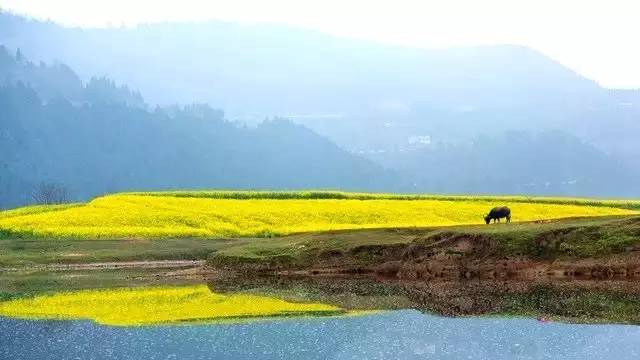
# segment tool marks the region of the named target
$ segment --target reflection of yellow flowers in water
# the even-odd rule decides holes
[[[454,200],[425,199],[417,200],[405,200],[378,198],[364,200],[346,199],[255,199],[250,197],[251,193],[243,193],[247,198],[235,199],[223,198],[129,195],[125,194],[100,197],[86,204],[53,208],[47,207],[36,207],[0,212],[0,232],[5,231],[37,236],[97,238],[225,237],[282,235],[299,232],[369,228],[425,226],[445,226],[483,223],[483,215],[494,205],[506,204],[511,207],[514,221],[527,221],[579,216],[623,215],[638,213],[630,210],[603,206],[595,206],[558,199],[558,203],[543,203],[533,198],[530,203],[524,198],[510,204],[507,198],[488,199],[471,197]]]
[[[318,315],[332,315],[345,313],[342,309],[330,305],[315,303],[294,303],[269,297],[241,294],[231,294],[227,295],[213,293],[204,285],[180,287],[163,287],[99,290],[89,290],[37,296],[33,298],[18,299],[0,303],[0,315],[25,318],[66,319],[92,319],[101,324],[114,325],[147,325],[165,323],[209,321],[282,316]]]

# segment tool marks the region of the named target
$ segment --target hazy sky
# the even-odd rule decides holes
[[[276,22],[324,31],[336,35],[369,39],[389,43],[421,47],[444,47],[464,45],[501,44],[507,43],[531,46],[590,78],[610,87],[640,87],[640,0],[386,0],[183,0],[177,1],[145,0],[115,0],[101,1],[79,0],[0,0],[0,8],[70,25],[93,26],[108,26],[133,25],[142,22],[219,19],[249,23]]]

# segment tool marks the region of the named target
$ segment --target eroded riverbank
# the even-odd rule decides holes
[[[248,274],[292,275],[336,275],[365,274],[402,280],[432,281],[438,279],[479,279],[484,280],[529,279],[633,280],[640,277],[640,217],[614,218],[574,219],[496,226],[474,226],[426,229],[412,228],[357,231],[341,231],[298,235],[264,241],[247,242],[215,251],[209,258],[208,265],[213,268],[244,272]]]

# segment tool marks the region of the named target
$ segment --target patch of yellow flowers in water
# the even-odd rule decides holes
[[[312,316],[346,314],[346,311],[334,306],[316,303],[295,303],[269,297],[243,294],[231,294],[227,295],[212,293],[206,285],[171,287],[131,288],[103,290],[87,290],[46,295],[0,302],[0,315],[12,317],[39,319],[91,319],[101,324],[119,326],[133,326],[172,323],[220,321],[239,321],[245,319],[253,319],[288,316]]]
[[[29,211],[15,211],[7,215],[0,212],[0,231],[36,236],[94,238],[151,238],[174,237],[230,237],[283,235],[299,232],[388,227],[439,226],[479,224],[483,222],[483,216],[494,206],[503,204],[496,200],[478,200],[471,197],[467,200],[326,199],[229,199],[122,194],[100,197],[84,205],[67,207],[51,210],[37,208]],[[630,210],[611,207],[568,204],[551,204],[532,201],[508,203],[512,210],[513,221],[527,221],[582,216],[625,215],[638,213]]]

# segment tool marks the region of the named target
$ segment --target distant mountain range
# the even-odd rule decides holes
[[[169,187],[320,187],[413,192],[463,192],[622,196],[640,196],[638,167],[640,124],[640,91],[606,89],[531,49],[512,45],[431,50],[417,49],[338,38],[316,32],[275,25],[243,25],[220,22],[141,25],[135,28],[80,29],[0,13],[0,43],[6,47],[4,58],[0,52],[0,83],[10,84],[2,96],[33,97],[16,84],[24,82],[37,98],[40,121],[68,112],[85,125],[99,120],[106,123],[100,131],[73,123],[67,125],[83,130],[75,135],[106,140],[153,126],[156,151],[170,157],[173,152],[188,153],[188,157],[172,158],[178,168],[161,168],[159,159],[150,162],[154,170],[125,162],[109,164],[123,170],[132,165],[138,175],[81,191],[86,195],[116,189]],[[133,148],[133,138],[119,145],[123,156]],[[27,176],[14,169],[29,184],[47,176]],[[205,126],[198,122],[203,113],[214,121]],[[110,120],[124,127],[104,132]],[[126,126],[118,123],[118,112],[126,113]],[[251,163],[257,171],[247,171],[242,163]],[[193,103],[210,104],[227,114],[204,105],[187,106]],[[205,170],[190,170],[194,164],[203,164]],[[178,140],[168,134],[188,132]],[[96,169],[101,181],[110,177]],[[194,144],[185,139],[202,135]],[[59,99],[69,102],[59,110]],[[265,118],[280,118],[260,125]],[[215,166],[231,171],[215,172]]]
[[[143,25],[133,28],[87,29],[62,27],[53,23],[34,21],[4,13],[0,17],[0,42],[14,50],[20,47],[31,59],[66,63],[86,80],[95,75],[105,75],[141,91],[151,104],[206,102],[224,108],[229,118],[255,123],[272,116],[287,117],[331,138],[346,149],[365,153],[405,146],[412,136],[430,136],[434,143],[464,142],[480,134],[495,134],[504,130],[564,130],[610,153],[640,155],[636,139],[640,134],[640,94],[636,92],[610,91],[531,49],[519,46],[495,46],[430,50],[408,48],[333,37],[321,33],[275,25],[243,25],[213,21],[198,23],[166,23]]]

